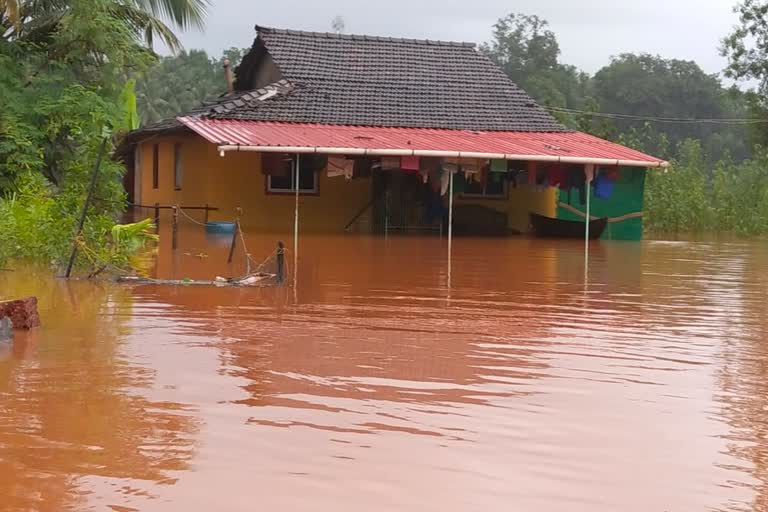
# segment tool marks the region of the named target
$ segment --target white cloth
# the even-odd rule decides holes
[[[328,158],[327,169],[327,176],[330,177],[344,176],[348,180],[352,178],[354,170],[354,160],[345,158],[345,157],[332,156]]]
[[[400,157],[394,156],[395,157],[389,156],[385,156],[381,158],[381,170],[400,170]]]
[[[441,196],[446,195],[449,187],[450,182],[450,178],[452,171],[444,169],[440,177],[440,181],[441,187],[440,192]]]

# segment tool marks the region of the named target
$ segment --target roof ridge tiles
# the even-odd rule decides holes
[[[399,37],[383,36],[367,34],[346,34],[329,32],[297,30],[262,26],[257,24],[254,29],[260,33],[268,33],[320,38],[335,39],[355,41],[365,41],[416,44],[439,46],[476,48],[478,46],[473,42],[444,40],[434,39],[420,39]]]

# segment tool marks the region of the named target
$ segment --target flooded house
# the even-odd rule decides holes
[[[178,117],[134,131],[129,137],[128,190],[134,205],[212,206],[211,220],[232,220],[236,210],[245,229],[286,232],[294,227],[294,212],[300,203],[302,232],[443,232],[450,218],[455,234],[507,234],[528,232],[531,212],[559,219],[584,220],[591,202],[590,216],[613,218],[603,237],[638,240],[642,235],[643,187],[646,169],[667,166],[662,160],[564,126],[505,75],[475,44],[439,41],[296,31],[257,26],[255,43],[234,70],[234,78],[226,69],[228,92],[212,102]]]

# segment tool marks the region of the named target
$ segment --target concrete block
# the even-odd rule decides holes
[[[40,326],[40,322],[37,305],[37,301],[36,297],[29,297],[16,300],[0,302],[0,318],[6,317],[10,319],[15,329],[24,329],[28,330]]]

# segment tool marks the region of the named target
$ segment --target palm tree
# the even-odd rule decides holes
[[[109,9],[128,24],[137,36],[151,48],[157,38],[174,53],[181,49],[182,45],[166,21],[176,29],[202,28],[204,24],[204,17],[209,4],[208,0],[107,0]],[[26,40],[35,41],[44,40],[55,28],[58,23],[70,8],[70,0],[0,0],[0,41]]]

